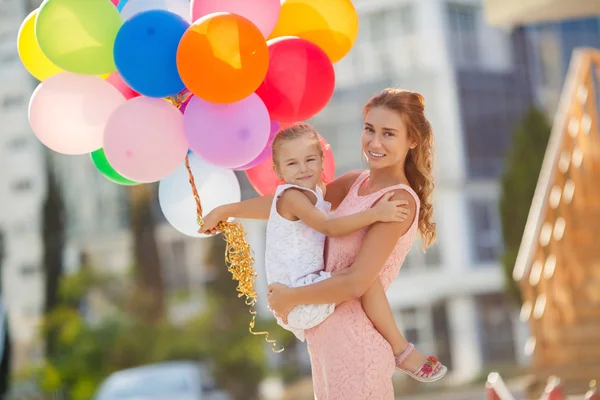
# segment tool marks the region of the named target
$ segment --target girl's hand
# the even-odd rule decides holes
[[[405,206],[409,203],[405,200],[390,200],[394,196],[394,192],[388,192],[382,197],[372,209],[378,221],[383,222],[403,222],[409,217],[409,209]]]
[[[287,319],[289,314],[296,305],[291,303],[289,298],[290,290],[286,285],[275,283],[268,286],[269,290],[267,297],[269,307],[274,313],[278,317],[285,323],[287,324]]]
[[[222,207],[217,207],[206,215],[203,219],[204,225],[197,232],[201,234],[213,235],[217,233],[217,226],[220,222],[225,221],[229,218],[225,213]]]

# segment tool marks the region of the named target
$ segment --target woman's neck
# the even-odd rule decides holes
[[[404,183],[407,184],[409,183],[404,170],[403,165],[402,168],[394,167],[395,168],[375,169],[376,170],[371,169],[370,172],[369,179],[367,183],[367,187],[370,191],[371,189],[378,190],[387,187],[396,185]]]

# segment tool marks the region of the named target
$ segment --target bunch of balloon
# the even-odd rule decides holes
[[[202,215],[223,204],[240,200],[240,187],[234,171],[245,171],[258,193],[271,193],[277,180],[270,167],[271,141],[281,125],[309,119],[321,111],[331,99],[335,84],[334,64],[349,52],[357,37],[358,18],[350,0],[58,0],[45,0],[22,23],[17,40],[19,54],[25,68],[40,82],[30,98],[29,120],[33,132],[42,143],[53,151],[68,155],[90,154],[91,161],[102,175],[116,184],[128,186],[158,182],[160,206],[170,224],[185,235],[203,238],[194,223],[203,224]],[[227,221],[218,228],[228,242],[227,264],[239,284],[238,289],[250,305],[255,303],[253,259],[241,225]],[[335,164],[329,146],[324,142],[326,149],[326,179],[333,179]]]

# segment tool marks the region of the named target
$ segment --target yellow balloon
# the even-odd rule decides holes
[[[268,39],[285,36],[296,36],[312,42],[325,51],[333,63],[342,59],[352,48],[357,38],[359,26],[358,16],[351,0],[282,0],[280,16],[276,26]]]
[[[37,41],[34,31],[34,25],[38,10],[36,9],[29,14],[22,23],[18,33],[17,43],[19,56],[24,66],[30,74],[40,81],[43,81],[48,78],[63,71],[62,69],[51,62],[42,51]]]

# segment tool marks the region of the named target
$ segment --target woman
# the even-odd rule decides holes
[[[386,89],[368,101],[364,109],[364,128],[361,138],[362,149],[369,165],[369,171],[357,171],[346,174],[327,186],[326,197],[338,217],[368,209],[387,192],[394,192],[393,199],[407,201],[411,216],[405,222],[375,223],[369,228],[341,238],[329,238],[325,257],[327,271],[344,270],[332,278],[300,288],[287,288],[281,285],[270,285],[268,298],[271,308],[285,321],[288,313],[295,305],[342,303],[328,319],[306,333],[311,362],[315,395],[318,400],[390,400],[394,398],[391,378],[395,368],[395,362],[392,350],[367,317],[358,299],[374,284],[382,284],[386,290],[397,275],[418,229],[425,248],[435,241],[435,225],[432,221],[433,210],[431,200],[434,185],[432,176],[433,138],[431,127],[424,114],[424,99],[420,94],[399,89]],[[241,218],[267,219],[272,199],[271,195],[238,203],[235,210],[217,210],[206,216],[204,231],[211,231],[226,215],[235,215]]]

